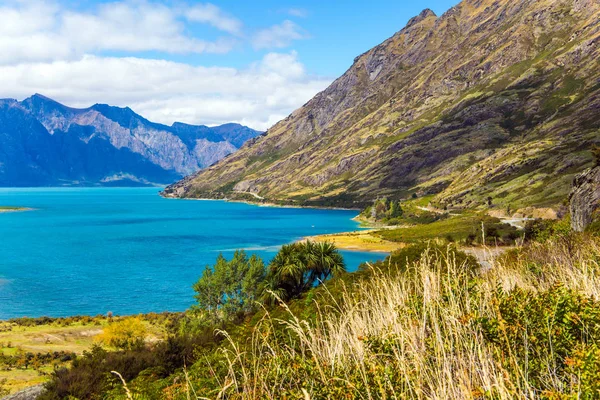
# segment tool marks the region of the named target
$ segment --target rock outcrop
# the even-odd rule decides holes
[[[309,205],[359,206],[369,204],[377,197],[404,198],[414,194],[436,194],[435,203],[456,207],[486,207],[491,196],[496,207],[515,209],[531,206],[548,207],[560,204],[568,195],[573,177],[593,164],[588,148],[598,139],[600,126],[600,3],[596,0],[464,0],[440,17],[427,10],[411,20],[406,27],[384,42],[356,58],[349,70],[301,108],[229,157],[166,190],[166,194],[187,197],[235,197],[237,189],[246,188],[270,201]]]
[[[42,393],[44,389],[43,385],[37,385],[22,390],[18,392],[11,395],[6,396],[1,399],[0,400],[34,400],[38,398]]]
[[[573,230],[580,232],[584,231],[593,221],[595,218],[599,217],[600,209],[600,165],[584,172],[576,177],[573,184],[573,188],[569,198],[569,205],[571,217],[571,225]]]

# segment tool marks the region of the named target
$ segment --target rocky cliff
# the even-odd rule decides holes
[[[403,198],[414,194],[435,194],[438,205],[474,207],[490,204],[513,209],[528,205],[551,206],[560,203],[568,194],[573,177],[591,164],[590,145],[600,140],[598,111],[600,107],[600,3],[596,0],[465,0],[439,17],[428,9],[409,21],[406,27],[381,44],[356,58],[350,69],[329,87],[269,130],[267,134],[251,141],[233,155],[165,190],[164,195],[183,197],[235,197],[246,191],[270,201],[311,205],[363,205],[380,196]]]
[[[586,171],[576,177],[573,184],[573,189],[569,199],[569,203],[571,218],[571,223],[573,230],[581,232],[585,230],[595,219],[600,219],[600,184],[600,165]]]
[[[261,133],[234,123],[217,127],[195,126],[178,123],[168,126],[150,122],[128,108],[121,108],[98,104],[86,109],[70,108],[41,95],[35,95],[21,102],[14,100],[0,100],[0,186],[79,185],[142,185],[171,183],[214,163],[236,150],[247,140]]]

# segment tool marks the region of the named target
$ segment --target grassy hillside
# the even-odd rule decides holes
[[[173,328],[167,340],[139,349],[108,352],[97,348],[78,359],[70,370],[60,370],[55,373],[42,399],[57,399],[70,394],[78,398],[145,399],[231,399],[418,398],[485,399],[544,398],[548,399],[597,398],[600,366],[600,315],[598,271],[600,267],[600,241],[598,236],[569,232],[567,223],[538,230],[530,242],[495,259],[491,269],[482,269],[473,258],[446,244],[418,243],[393,253],[384,261],[364,266],[356,273],[340,275],[286,303],[266,304],[251,312],[226,321],[208,323],[199,309],[189,311]],[[115,375],[112,370],[121,373],[125,382]]]
[[[566,198],[573,175],[592,164],[591,145],[600,141],[600,122],[596,116],[600,101],[600,3],[591,0],[573,1],[567,0],[483,1],[465,0],[439,18],[427,10],[388,40],[356,58],[351,68],[328,88],[266,133],[223,161],[166,189],[164,195],[179,197],[241,198],[257,202],[257,195],[269,202],[308,205],[365,206],[380,196],[401,199],[416,193],[420,196],[433,193],[439,205],[469,208],[488,207],[492,198],[492,207],[517,209],[526,206],[557,206]]]

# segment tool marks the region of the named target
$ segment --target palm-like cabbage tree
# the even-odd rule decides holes
[[[331,276],[345,270],[343,258],[333,243],[317,243],[309,241],[287,245],[284,245],[271,262],[266,282],[263,300],[273,303],[277,297],[285,301],[299,296],[317,283],[325,280]]]
[[[312,274],[312,285],[317,280],[324,281],[332,275],[335,275],[345,271],[345,264],[342,256],[332,242],[320,242],[316,243],[307,241],[305,245],[306,247],[308,263],[308,268]]]

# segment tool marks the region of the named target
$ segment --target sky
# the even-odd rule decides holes
[[[0,0],[0,97],[22,100],[35,93],[40,93],[72,107],[88,107],[98,102],[123,107],[127,106],[152,121],[170,125],[176,121],[194,124],[215,125],[230,122],[236,122],[264,131],[303,104],[351,67],[354,58],[385,40],[403,27],[410,18],[429,7],[440,16],[459,0],[406,1],[402,0],[307,0],[303,1],[273,0],[240,1],[228,0],[205,2],[178,0],[69,1],[51,0]]]

